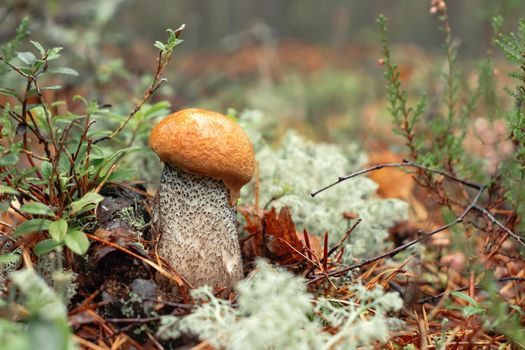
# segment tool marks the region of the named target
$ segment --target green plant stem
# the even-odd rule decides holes
[[[172,51],[166,53],[160,52],[159,55],[158,62],[159,62],[153,79],[142,98],[135,106],[126,119],[114,132],[107,136],[102,137],[94,141],[93,143],[96,144],[103,141],[110,140],[119,134],[127,125],[136,114],[140,111],[143,106],[158,89],[166,80],[161,78],[163,73],[170,58],[172,54]]]

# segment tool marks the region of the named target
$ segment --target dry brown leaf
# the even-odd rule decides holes
[[[411,175],[398,168],[384,168],[370,173],[369,177],[379,185],[377,192],[380,197],[387,198],[399,198],[408,201],[414,185],[414,181]],[[397,163],[402,161],[402,157],[391,152],[385,151],[386,152],[372,153],[369,158],[369,164],[370,166],[387,163]]]
[[[308,255],[303,234],[297,232],[289,208],[285,207],[278,211],[274,208],[267,212],[256,214],[247,210],[240,210],[245,217],[247,222],[245,229],[249,235],[242,243],[243,256],[247,259],[252,259],[258,256],[262,256],[280,264],[292,264],[301,261]],[[312,235],[308,235],[311,248],[316,255],[320,249],[319,238]]]
[[[318,258],[321,258],[323,251],[321,247],[321,241],[319,237],[320,236],[310,234],[306,232],[302,232],[298,231],[296,233],[297,236],[301,242],[305,247],[307,246],[305,240],[305,233],[308,237],[308,239],[310,247],[311,252]]]
[[[290,209],[287,207],[283,207],[278,214],[275,208],[273,208],[263,216],[263,239],[268,257],[277,262],[283,264],[289,264],[297,262],[304,258],[305,248],[303,244],[297,236],[295,226],[292,220]]]

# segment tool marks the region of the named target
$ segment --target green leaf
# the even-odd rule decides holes
[[[468,302],[472,305],[475,306],[479,306],[479,303],[468,295],[464,293],[456,291],[451,292],[451,296],[452,295],[459,298],[464,300]]]
[[[43,161],[41,164],[41,171],[43,176],[48,179],[51,178],[53,168],[52,164],[48,161]]]
[[[79,230],[73,230],[68,233],[65,238],[65,242],[67,247],[75,253],[80,255],[84,255],[87,251],[89,247],[89,241],[85,233]]]
[[[10,207],[9,203],[4,201],[0,202],[0,213],[2,212],[6,212]]]
[[[525,315],[525,312],[522,307],[519,306],[515,304],[512,304],[508,305],[520,315]]]
[[[9,166],[16,165],[18,162],[19,158],[18,154],[11,153],[1,156],[0,159],[0,166]]]
[[[63,177],[67,179],[69,175],[70,164],[69,159],[65,154],[65,152],[61,154],[60,155],[58,163],[58,172],[61,178],[62,177]]]
[[[79,95],[74,95],[72,99],[75,102],[80,101],[84,103],[86,105],[84,106],[89,106],[89,103],[83,96]]]
[[[166,49],[165,45],[161,42],[160,41],[156,41],[154,44],[155,47],[162,51],[166,51]]]
[[[41,92],[42,91],[47,90],[59,90],[63,87],[60,85],[51,85],[49,86],[44,86],[40,87]],[[38,94],[38,92],[36,89],[32,89],[28,91],[28,95],[32,96]]]
[[[462,309],[463,314],[465,317],[469,317],[475,315],[481,315],[485,314],[485,310],[482,308],[478,306],[467,306]]]
[[[50,106],[53,108],[55,108],[61,106],[65,106],[67,105],[66,101],[60,100],[56,100],[58,101],[51,102]],[[61,117],[57,115],[54,119],[59,117]],[[84,116],[80,116],[78,117],[82,117]]]
[[[17,52],[17,56],[21,61],[27,65],[33,65],[37,60],[33,53],[29,52]]]
[[[3,264],[7,264],[19,261],[20,257],[20,255],[15,253],[8,253],[10,254],[6,254],[0,255],[0,266]]]
[[[33,70],[29,67],[18,67],[19,70],[23,73],[27,75],[31,75],[33,74]]]
[[[143,150],[143,147],[133,146],[135,147],[130,147],[124,148],[115,152],[108,157],[103,161],[99,175],[103,179],[107,174],[113,165],[114,164],[118,161],[119,157],[124,153],[126,153]]]
[[[79,73],[75,70],[71,68],[67,67],[59,67],[55,68],[51,68],[47,70],[47,73],[55,74],[59,74],[75,76],[79,76]]]
[[[48,61],[56,59],[60,57],[59,51],[60,53],[63,48],[64,47],[55,47],[49,50],[48,49],[47,59]]]
[[[20,99],[20,97],[14,90],[7,88],[0,88],[0,95],[4,95],[13,97],[17,99]]]
[[[74,185],[75,184],[70,181],[72,177],[64,176],[65,175],[60,175],[58,179],[59,179],[60,186],[63,191],[67,191],[69,187]]]
[[[119,181],[128,180],[134,177],[137,173],[136,169],[132,168],[120,168],[116,170],[108,177],[108,181]]]
[[[96,204],[102,201],[104,198],[103,196],[97,193],[91,192],[87,192],[82,198],[71,203],[70,207],[71,207],[73,213],[77,212],[87,205],[92,204]]]
[[[168,47],[168,50],[173,50],[174,47],[180,44],[183,40],[177,38],[184,29],[184,24],[176,30],[175,31],[171,29],[167,29],[169,35],[167,43]]]
[[[144,114],[146,119],[152,118],[159,115],[160,113],[164,114],[170,107],[170,103],[166,101],[162,101],[153,105],[146,109],[144,109]]]
[[[105,149],[95,145],[92,145],[90,155],[90,159],[93,160],[103,160],[109,158],[111,152],[105,150]]]
[[[2,185],[0,185],[0,194],[8,194],[19,195],[19,192],[15,189],[8,186]]]
[[[54,216],[55,214],[53,210],[46,205],[42,203],[36,202],[30,202],[32,203],[28,203],[21,206],[20,210],[23,212],[36,215],[41,215]]]
[[[84,213],[88,212],[95,209],[96,208],[96,204],[89,204],[85,206],[77,212],[74,214],[79,215],[80,215]]]
[[[81,115],[77,115],[72,113],[69,113],[65,115],[58,115],[53,118],[53,124],[57,123],[70,124],[74,121],[77,120],[81,119],[85,119],[85,116]],[[65,102],[63,101],[57,101],[56,105],[61,104],[65,104]]]
[[[38,256],[40,256],[49,252],[62,245],[62,244],[51,239],[46,239],[37,243],[34,247],[34,253]]]
[[[62,219],[50,223],[49,227],[49,231],[48,229],[51,238],[57,242],[62,242],[64,239],[67,233],[68,228],[68,224],[66,220]]]
[[[33,220],[28,220],[17,226],[15,230],[14,235],[16,237],[29,233],[48,230],[49,226],[50,225],[52,221],[45,219],[31,219]]]
[[[40,59],[41,60],[37,60],[35,64],[32,66],[34,71],[36,71],[37,72],[35,76],[40,76],[42,74],[40,70],[42,67],[46,62],[44,60]]]
[[[48,86],[45,86],[41,87],[41,90],[58,90],[62,88],[62,86],[60,85],[52,85]]]
[[[2,118],[2,113],[0,113],[1,123],[3,123],[3,127],[1,131],[0,132],[0,138],[7,136],[11,134],[13,130],[12,127],[12,122],[8,119]],[[9,103],[7,103],[4,109],[4,113],[8,113],[7,111],[10,107],[9,108]],[[0,147],[0,150],[3,154],[4,149],[3,147]]]
[[[46,53],[46,51],[42,45],[38,42],[36,41],[30,40],[31,44],[38,50],[42,57],[44,57]]]
[[[80,173],[83,169],[84,171],[85,163],[85,156],[87,152],[87,142],[83,141],[81,145],[80,146],[77,157],[75,160],[74,165],[74,169]]]

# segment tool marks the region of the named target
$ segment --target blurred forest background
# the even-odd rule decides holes
[[[130,83],[154,70],[156,53],[152,43],[165,37],[165,29],[185,24],[184,44],[177,49],[174,62],[168,69],[167,77],[169,81],[157,98],[171,100],[173,110],[186,106],[199,106],[225,111],[230,107],[238,110],[257,109],[282,121],[283,127],[292,126],[300,128],[308,136],[322,140],[342,141],[356,135],[388,141],[391,127],[383,99],[385,93],[382,69],[377,63],[381,55],[375,20],[381,12],[389,18],[395,60],[400,66],[401,77],[417,95],[424,91],[436,93],[439,71],[444,65],[443,33],[435,29],[439,26],[438,18],[429,14],[429,1],[407,0],[402,2],[381,0],[363,1],[264,0],[184,0],[168,1],[124,0],[58,1],[4,0],[0,8],[0,41],[12,37],[17,24],[25,17],[30,17],[31,38],[46,44],[63,46],[70,65],[79,71],[81,78],[70,82],[86,91],[95,92],[99,96],[85,96],[103,103],[117,104],[130,97],[132,86],[141,92],[143,85]],[[521,0],[463,0],[448,3],[451,26],[460,46],[459,59],[465,79],[476,69],[475,58],[484,55],[490,47],[491,28],[490,19],[496,14],[501,14],[510,28],[525,11]]]

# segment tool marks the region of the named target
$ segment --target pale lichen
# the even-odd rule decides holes
[[[385,242],[388,236],[388,228],[408,217],[407,203],[396,199],[381,199],[376,194],[377,184],[365,176],[355,178],[341,183],[335,187],[312,198],[310,193],[334,181],[340,176],[360,169],[366,162],[366,156],[354,143],[344,147],[332,144],[310,142],[294,131],[287,131],[279,148],[272,148],[262,135],[270,134],[274,125],[269,118],[256,111],[248,111],[240,114],[240,123],[247,132],[255,146],[259,177],[259,205],[264,206],[268,203],[277,208],[287,206],[291,208],[293,219],[299,230],[306,229],[311,233],[321,235],[328,232],[331,243],[337,242],[344,234],[349,224],[343,217],[343,212],[350,211],[363,220],[352,234],[346,249],[345,260],[370,256],[386,248]],[[243,203],[254,203],[254,182],[241,191]]]
[[[159,335],[167,338],[185,333],[195,334],[215,347],[231,350],[252,349],[256,350],[277,349],[353,349],[364,346],[372,346],[375,342],[387,340],[391,331],[398,328],[402,323],[398,319],[385,316],[389,312],[399,310],[403,304],[397,293],[386,293],[380,288],[370,290],[359,284],[352,286],[351,290],[355,296],[349,300],[329,299],[321,297],[314,300],[312,295],[307,292],[304,279],[282,269],[275,269],[263,260],[259,260],[255,272],[247,279],[242,281],[237,285],[238,297],[238,305],[234,308],[230,302],[216,297],[205,287],[194,290],[191,295],[200,303],[191,314],[183,318],[168,316],[163,320]]]

